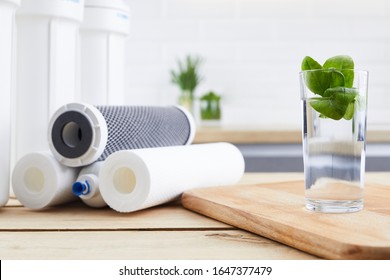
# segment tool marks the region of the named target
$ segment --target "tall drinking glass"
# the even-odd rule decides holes
[[[303,119],[303,151],[305,187],[305,205],[308,210],[329,213],[338,213],[353,212],[361,210],[364,204],[364,183],[366,136],[366,123],[368,80],[368,71],[348,70],[353,78],[353,84],[347,88],[343,87],[333,87],[330,81],[330,88],[321,95],[314,94],[310,83],[317,82],[326,82],[327,75],[332,75],[332,69],[322,70],[309,70],[300,72],[300,83]]]

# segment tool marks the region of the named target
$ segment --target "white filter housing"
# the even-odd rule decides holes
[[[0,0],[0,80],[0,158],[0,207],[6,204],[9,198],[10,174],[10,163],[11,117],[11,94],[13,87],[13,63],[13,38],[15,27],[14,21],[15,11],[20,4],[20,0]]]
[[[98,105],[122,105],[124,101],[125,44],[126,38],[129,32],[129,9],[122,0],[85,0],[84,18],[81,29],[81,101],[87,103]]]
[[[13,161],[16,161],[26,154],[38,150],[47,150],[48,146],[46,137],[49,120],[52,114],[62,105],[71,102],[78,101],[79,87],[79,27],[83,16],[84,0],[25,0],[16,14],[16,23],[18,32],[17,43],[17,91],[15,103],[13,143],[15,143],[13,150]]]

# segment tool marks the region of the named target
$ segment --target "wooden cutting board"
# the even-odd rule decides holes
[[[390,259],[390,186],[372,185],[366,185],[365,192],[365,208],[361,211],[355,213],[337,214],[327,214],[307,211],[304,207],[304,186],[302,181],[225,187],[197,189],[185,192],[182,197],[182,204],[186,208],[223,222],[260,235],[323,258],[334,259]]]

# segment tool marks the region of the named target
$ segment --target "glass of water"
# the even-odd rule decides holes
[[[319,70],[309,70],[300,72],[300,83],[303,119],[302,135],[303,139],[303,151],[305,187],[305,205],[308,210],[329,213],[338,213],[355,212],[361,210],[364,204],[364,180],[365,166],[366,132],[368,77],[368,71],[349,70],[353,78],[353,83],[347,87],[332,86],[332,81],[325,78],[334,74],[335,69]],[[312,93],[313,83],[317,82],[329,82],[329,89],[320,95]]]

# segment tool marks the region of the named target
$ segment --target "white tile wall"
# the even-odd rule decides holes
[[[390,1],[385,0],[224,0],[126,0],[130,7],[132,24],[127,46],[126,77],[127,104],[162,105],[175,103],[179,90],[170,83],[170,70],[176,66],[176,60],[188,54],[198,55],[204,58],[202,73],[205,79],[198,89],[198,96],[211,89],[218,91],[223,97],[223,123],[228,124],[290,124],[298,127],[301,122],[298,76],[301,61],[304,56],[309,55],[322,62],[331,55],[348,54],[354,57],[356,68],[370,70],[368,123],[372,125],[377,124],[390,124]]]

